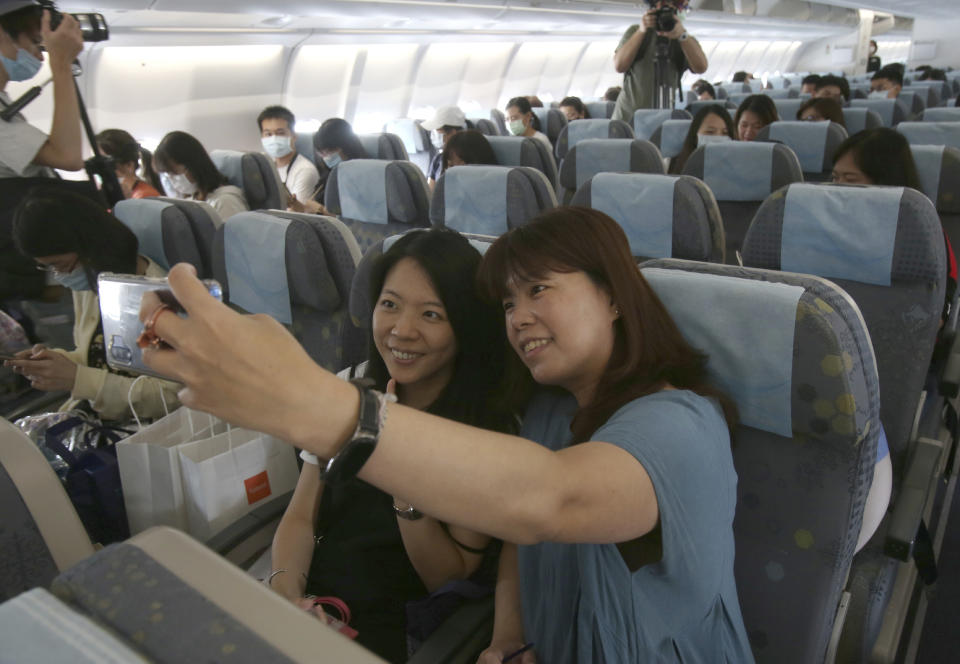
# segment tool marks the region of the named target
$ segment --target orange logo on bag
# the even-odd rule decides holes
[[[271,495],[271,490],[267,471],[264,471],[244,480],[245,489],[247,494],[248,504],[252,504]]]

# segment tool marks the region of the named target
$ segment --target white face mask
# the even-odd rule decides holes
[[[888,99],[888,92],[885,90],[879,90],[877,91],[873,91],[868,94],[869,99]]]
[[[732,140],[730,136],[726,135],[717,135],[699,134],[697,144],[700,146],[712,143],[717,143],[728,142]]]
[[[508,126],[509,130],[514,136],[518,136],[522,134],[526,131],[527,127],[522,120],[515,120],[510,122]]]
[[[444,148],[443,137],[437,130],[433,130],[430,134],[431,142],[434,147],[438,149]]]
[[[264,150],[268,155],[274,159],[280,159],[289,155],[293,150],[291,143],[290,137],[277,135],[268,136],[262,137],[261,142]]]
[[[185,174],[177,174],[169,173],[168,178],[170,184],[176,193],[182,197],[186,197],[194,195],[197,190],[197,185],[189,180]]]

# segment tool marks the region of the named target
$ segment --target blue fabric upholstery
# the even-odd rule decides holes
[[[960,148],[960,122],[901,122],[896,129],[903,134],[911,145],[945,145]]]
[[[211,159],[219,172],[225,176],[229,184],[244,189],[243,167],[242,162],[243,152],[231,150],[215,150],[209,154]]]
[[[685,111],[677,109],[640,109],[634,112],[633,121],[633,128],[636,138],[645,140],[649,140],[655,131],[661,126],[663,122],[669,119],[690,119],[690,114]]]
[[[787,193],[784,211],[781,251],[781,267],[785,270],[888,286],[891,281],[891,269],[899,216],[899,202],[903,194],[903,188],[863,188],[847,191],[813,185],[798,184],[790,187]]]
[[[659,148],[663,157],[668,158],[672,158],[678,155],[682,149],[683,143],[689,130],[692,120],[667,120],[661,125],[660,132]]]
[[[386,162],[375,160],[350,160],[337,165],[338,175],[337,179],[342,215],[347,218],[368,223],[386,223],[388,218],[386,195]]]
[[[497,159],[498,165],[521,165],[521,156],[524,139],[522,137],[502,136],[497,136],[493,137],[489,137],[488,141]]]
[[[627,172],[631,171],[630,162],[632,139],[587,139],[577,144],[576,155],[576,183],[578,187],[595,174],[603,172]]]
[[[895,99],[855,99],[851,101],[851,107],[864,107],[874,111],[878,114],[886,127],[893,127],[904,119],[905,115],[904,107]]]
[[[846,125],[847,133],[851,136],[865,129],[883,126],[883,122],[879,115],[874,111],[870,109],[862,107],[848,107],[843,109],[844,124]]]
[[[609,138],[609,120],[605,119],[587,119],[585,120],[575,120],[567,124],[568,139],[567,146],[568,150],[577,144],[579,141],[589,139],[604,139]]]
[[[600,173],[593,178],[591,190],[591,207],[608,215],[620,224],[627,236],[633,256],[652,257],[672,257],[675,179],[657,175]],[[636,186],[638,182],[644,186]]]
[[[803,172],[819,172],[823,170],[824,156],[830,122],[777,121],[769,125],[769,139],[787,144],[797,154]]]
[[[771,192],[771,176],[773,161],[773,151],[776,144],[752,142],[730,142],[703,146],[704,154],[703,178],[718,200],[733,201],[755,201],[762,200]]]
[[[282,323],[290,325],[293,321],[285,258],[287,229],[291,220],[253,213],[242,213],[227,220],[224,225],[224,254],[229,287],[230,302],[251,313],[266,313]]]
[[[774,99],[774,103],[777,109],[778,115],[781,120],[795,120],[797,112],[804,101],[803,99],[790,98],[788,99]]]
[[[713,381],[736,401],[743,425],[787,437],[793,436],[791,405],[793,349],[798,303],[805,290],[799,286],[745,280],[741,283],[715,275],[694,275],[672,270],[645,268],[643,274],[663,302],[686,339],[696,348],[712,347],[707,340],[720,337],[739,341],[709,355],[708,369]],[[683,282],[695,280],[697,288],[691,288]],[[709,321],[705,320],[704,311],[712,311]],[[742,367],[752,367],[748,373]]]
[[[137,236],[139,253],[150,258],[163,268],[169,270],[171,266],[164,250],[162,216],[164,210],[172,205],[160,200],[147,198],[145,199],[131,199],[118,202],[114,210],[115,216],[119,219]]]
[[[936,145],[910,145],[922,191],[937,205],[938,201],[940,184],[941,170],[945,147]]]
[[[926,109],[922,115],[923,122],[956,122],[960,121],[960,108],[956,107],[938,107]]]
[[[445,185],[444,192],[445,217],[447,225],[461,231],[480,234],[500,235],[505,229],[503,224],[507,217],[507,180],[510,170],[503,167],[472,166],[467,171],[464,166],[450,169],[444,174]]]

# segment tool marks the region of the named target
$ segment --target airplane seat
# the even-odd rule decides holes
[[[347,311],[350,285],[355,271],[357,247],[349,242],[339,220],[312,215],[279,216],[261,212],[246,212],[231,217],[217,231],[214,244],[214,274],[223,287],[224,300],[234,307],[249,313],[265,313],[288,327],[314,361],[330,371],[340,371],[352,360],[344,351],[350,347],[351,328]]]
[[[655,145],[649,141],[632,139],[584,139],[576,144],[567,154],[560,167],[560,192],[561,204],[565,205],[570,204],[575,192],[596,174],[603,172],[664,174],[663,158]]]
[[[300,132],[295,134],[295,149],[297,153],[303,156],[316,166],[318,159],[314,149],[313,138],[313,134]]]
[[[945,91],[943,82],[937,81],[914,81],[910,83],[904,82],[903,89],[907,91],[916,91],[924,102],[926,108],[939,106],[941,97]]]
[[[633,131],[629,124],[620,120],[604,119],[582,119],[569,122],[560,132],[555,147],[555,155],[559,163],[566,157],[568,151],[576,145],[580,140],[591,139],[634,139]]]
[[[715,86],[716,98],[719,100],[723,100],[727,99],[728,95],[728,91],[721,86]]]
[[[473,128],[488,137],[501,136],[500,132],[496,124],[492,120],[481,118],[470,118],[469,120],[474,126]]]
[[[558,109],[535,107],[531,110],[540,122],[540,131],[546,135],[552,145],[556,148],[561,131],[567,124],[566,116]]]
[[[632,128],[633,126],[634,138],[642,140],[650,140],[654,132],[661,126],[663,122],[669,119],[692,119],[690,113],[681,109],[639,109],[634,112]]]
[[[786,89],[791,87],[789,79],[783,76],[770,76],[768,79],[768,84],[770,85],[770,89],[776,90],[779,89]]]
[[[685,110],[693,117],[701,110],[706,107],[718,105],[728,110],[735,109],[736,105],[732,104],[732,100],[725,101],[709,100],[705,100],[701,101],[694,101],[689,103],[685,106]]]
[[[357,136],[366,153],[370,159],[385,160],[395,161],[396,160],[409,161],[409,155],[403,141],[395,134],[384,132],[380,133],[362,134]]]
[[[139,246],[138,251],[166,269],[180,262],[188,262],[196,268],[198,276],[203,279],[212,277],[212,250],[215,231],[222,223],[217,213],[211,206],[195,201],[157,197],[138,199],[126,199],[118,202],[112,213],[137,235]]]
[[[960,188],[960,149],[939,145],[910,145],[922,190],[934,203],[946,233],[953,247],[960,247],[960,197],[956,196]]]
[[[724,230],[718,206],[712,194],[703,182],[690,176],[673,176],[645,173],[599,173],[586,181],[576,192],[570,204],[592,208],[608,215],[621,225],[628,237],[633,255],[640,260],[651,258],[679,258],[691,260],[722,263],[724,259]]]
[[[864,130],[876,128],[884,126],[882,119],[876,112],[870,109],[858,107],[846,107],[842,109],[844,122],[846,126],[847,133],[851,136]]]
[[[881,397],[880,416],[888,444],[892,469],[892,499],[889,512],[862,551],[855,557],[850,586],[852,597],[837,661],[865,661],[881,630],[896,630],[895,623],[908,607],[898,604],[889,606],[894,577],[903,574],[903,583],[912,588],[917,570],[909,560],[921,540],[922,517],[932,515],[929,497],[935,489],[942,450],[940,412],[943,400],[928,384],[928,371],[942,315],[945,288],[946,258],[942,228],[934,206],[924,194],[908,188],[792,184],[769,197],[758,212],[743,243],[744,265],[814,274],[830,279],[849,294],[861,310],[876,355]],[[884,610],[893,620],[884,625]]]
[[[541,141],[529,137],[515,136],[488,136],[487,138],[497,159],[498,165],[505,166],[523,166],[535,168],[545,175],[553,188],[557,188],[558,176],[556,163],[553,156]]]
[[[167,527],[154,527],[122,543],[110,545],[59,575],[50,588],[56,597],[73,610],[88,616],[142,655],[146,661],[165,662],[203,661],[248,663],[269,662],[316,662],[320,652],[324,660],[354,664],[375,664],[383,661],[340,635],[184,533]]]
[[[909,110],[904,103],[895,99],[855,99],[850,102],[850,107],[864,107],[874,111],[879,115],[885,127],[894,127],[906,120]]]
[[[384,237],[406,231],[413,227],[425,227],[430,225],[429,212],[429,192],[423,171],[409,161],[362,160],[349,160],[338,165],[330,174],[325,191],[324,203],[329,212],[338,216],[352,232],[363,250]]]
[[[697,148],[688,158],[683,171],[683,175],[691,175],[704,181],[718,202],[724,226],[726,246],[725,255],[727,263],[734,264],[750,222],[763,201],[773,192],[785,185],[804,181],[798,157],[788,146],[775,143],[730,141],[732,142],[708,144]]]
[[[430,217],[434,225],[447,227],[465,233],[492,236],[498,236],[512,228],[523,225],[546,210],[556,207],[555,193],[546,177],[538,170],[526,167],[490,166],[467,165],[448,169],[437,182],[430,209]]]
[[[498,109],[494,108],[490,110],[490,119],[497,126],[500,135],[504,135],[506,136],[511,135],[507,126],[505,113]]]
[[[709,357],[707,368],[716,385],[736,402],[740,420],[733,433],[733,462],[738,475],[736,511],[733,522],[736,550],[734,569],[743,618],[757,664],[832,662],[831,651],[843,622],[844,587],[854,553],[877,450],[880,393],[870,339],[855,304],[837,285],[819,277],[665,258],[640,265],[643,273],[687,340]]]
[[[775,88],[762,90],[762,93],[774,99],[778,99],[799,98],[799,89],[794,87],[788,87],[786,88]]]
[[[0,577],[0,602],[38,586],[47,586],[57,574],[93,554],[94,547],[62,483],[37,445],[18,428],[5,419],[0,419],[0,500],[3,506],[0,519],[0,558],[3,562]]]
[[[866,99],[871,91],[869,84],[850,84],[850,99]]]
[[[938,121],[940,122],[901,122],[896,129],[905,136],[911,145],[944,145],[960,149],[960,122]]]
[[[385,124],[384,129],[385,135],[396,135],[402,143],[406,151],[408,159],[419,166],[424,173],[428,171],[430,162],[436,153],[437,149],[431,141],[430,132],[423,128],[418,121],[408,118],[397,118]],[[402,159],[400,156],[392,159]],[[388,157],[377,157],[386,159]]]
[[[684,119],[666,120],[654,131],[649,140],[659,149],[664,159],[671,159],[677,156],[681,151],[692,120]]]
[[[587,102],[585,105],[589,114],[589,118],[594,119],[611,119],[617,102],[605,101],[598,101],[596,102]]]
[[[732,93],[728,95],[727,102],[734,105],[734,107],[738,107],[748,97],[753,95],[753,92],[748,91],[746,92],[742,92]],[[692,109],[688,109],[694,115],[696,111]]]
[[[847,130],[840,124],[827,121],[823,122],[785,121],[781,120],[766,126],[760,131],[755,140],[779,142],[791,148],[799,159],[805,182],[826,182],[831,180],[834,155],[841,144],[848,136]]]
[[[773,100],[776,107],[778,116],[782,120],[794,120],[799,109],[806,100],[798,98],[778,99],[776,98]]]
[[[916,89],[910,90],[902,89],[896,98],[904,108],[908,119],[913,119],[921,114],[927,106],[926,101],[927,95],[925,91]]]
[[[960,108],[956,107],[939,107],[935,108],[928,108],[922,113],[920,119],[924,122],[960,122]]]
[[[254,152],[242,152],[230,150],[212,150],[210,156],[218,170],[226,177],[229,183],[241,189],[251,210],[268,209],[285,209],[287,202],[278,173],[272,160],[262,153]]]

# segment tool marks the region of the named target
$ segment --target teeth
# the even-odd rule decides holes
[[[409,353],[401,351],[395,349],[391,349],[391,352],[395,358],[402,360],[411,360],[417,358],[421,354],[413,353]]]
[[[548,340],[544,339],[539,339],[527,342],[523,347],[523,352],[529,352],[548,343]]]

